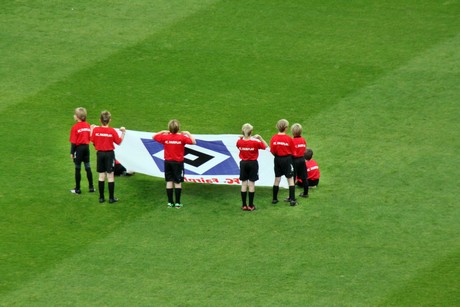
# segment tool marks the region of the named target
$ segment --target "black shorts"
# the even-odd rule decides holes
[[[90,154],[89,145],[87,144],[82,144],[77,146],[76,145],[74,156],[74,161],[77,166],[80,166],[82,162],[85,163],[89,163],[90,161]]]
[[[179,183],[184,182],[184,162],[170,161],[166,161],[165,159],[164,163],[165,173],[165,181],[168,182],[172,181],[176,183]]]
[[[308,183],[310,187],[313,186],[318,186],[319,184],[319,179],[315,179],[317,180],[308,180]]]
[[[257,181],[259,178],[258,172],[259,170],[258,160],[241,160],[240,163],[240,175],[239,179],[243,181],[247,181],[248,180],[253,182]]]
[[[114,151],[98,151],[97,154],[97,172],[101,173],[106,172],[106,173],[110,173],[114,172],[115,162],[115,155]]]
[[[304,157],[294,158],[293,156],[293,163],[295,174],[295,176],[299,178],[304,182],[306,181],[307,177],[307,171]]]
[[[290,178],[294,176],[294,170],[291,156],[282,156],[284,157],[275,156],[274,161],[274,167],[275,177],[280,177],[284,175],[286,178]]]

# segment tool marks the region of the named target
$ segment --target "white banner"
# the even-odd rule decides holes
[[[184,182],[189,182],[215,184],[240,185],[239,174],[239,151],[236,145],[239,135],[194,135],[197,145],[186,145],[184,159],[185,177]],[[127,130],[123,143],[115,148],[116,158],[127,170],[152,176],[164,178],[164,154],[163,145],[157,142],[152,139],[154,132],[144,132]],[[256,186],[263,186],[272,187],[274,182],[273,157],[268,148],[259,152],[259,179],[256,183]],[[288,187],[285,178],[280,185],[283,187]]]

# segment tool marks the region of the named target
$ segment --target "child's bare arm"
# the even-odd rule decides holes
[[[259,140],[264,143],[264,144],[267,148],[268,146],[267,142],[259,135],[257,134],[253,136],[255,137],[254,138],[258,139]]]
[[[124,127],[120,127],[120,131],[122,132],[121,137],[122,142],[124,138],[126,133],[126,128]],[[121,142],[120,143],[121,145]]]
[[[192,144],[196,144],[196,140],[195,139],[190,133],[191,132],[185,131],[183,131],[182,134],[188,137],[192,140]]]

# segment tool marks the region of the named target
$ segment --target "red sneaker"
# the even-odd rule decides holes
[[[256,208],[255,206],[249,206],[248,209],[249,211],[253,211],[257,209]]]
[[[248,206],[242,206],[242,210],[244,211],[248,211],[249,210]]]

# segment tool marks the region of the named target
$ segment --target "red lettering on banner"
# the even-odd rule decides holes
[[[240,184],[240,182],[239,178],[226,178],[225,183],[228,184]]]
[[[202,177],[200,178],[190,178],[184,177],[184,182],[201,183],[209,183],[207,184],[219,183],[219,182],[218,178],[214,178],[206,179]]]

